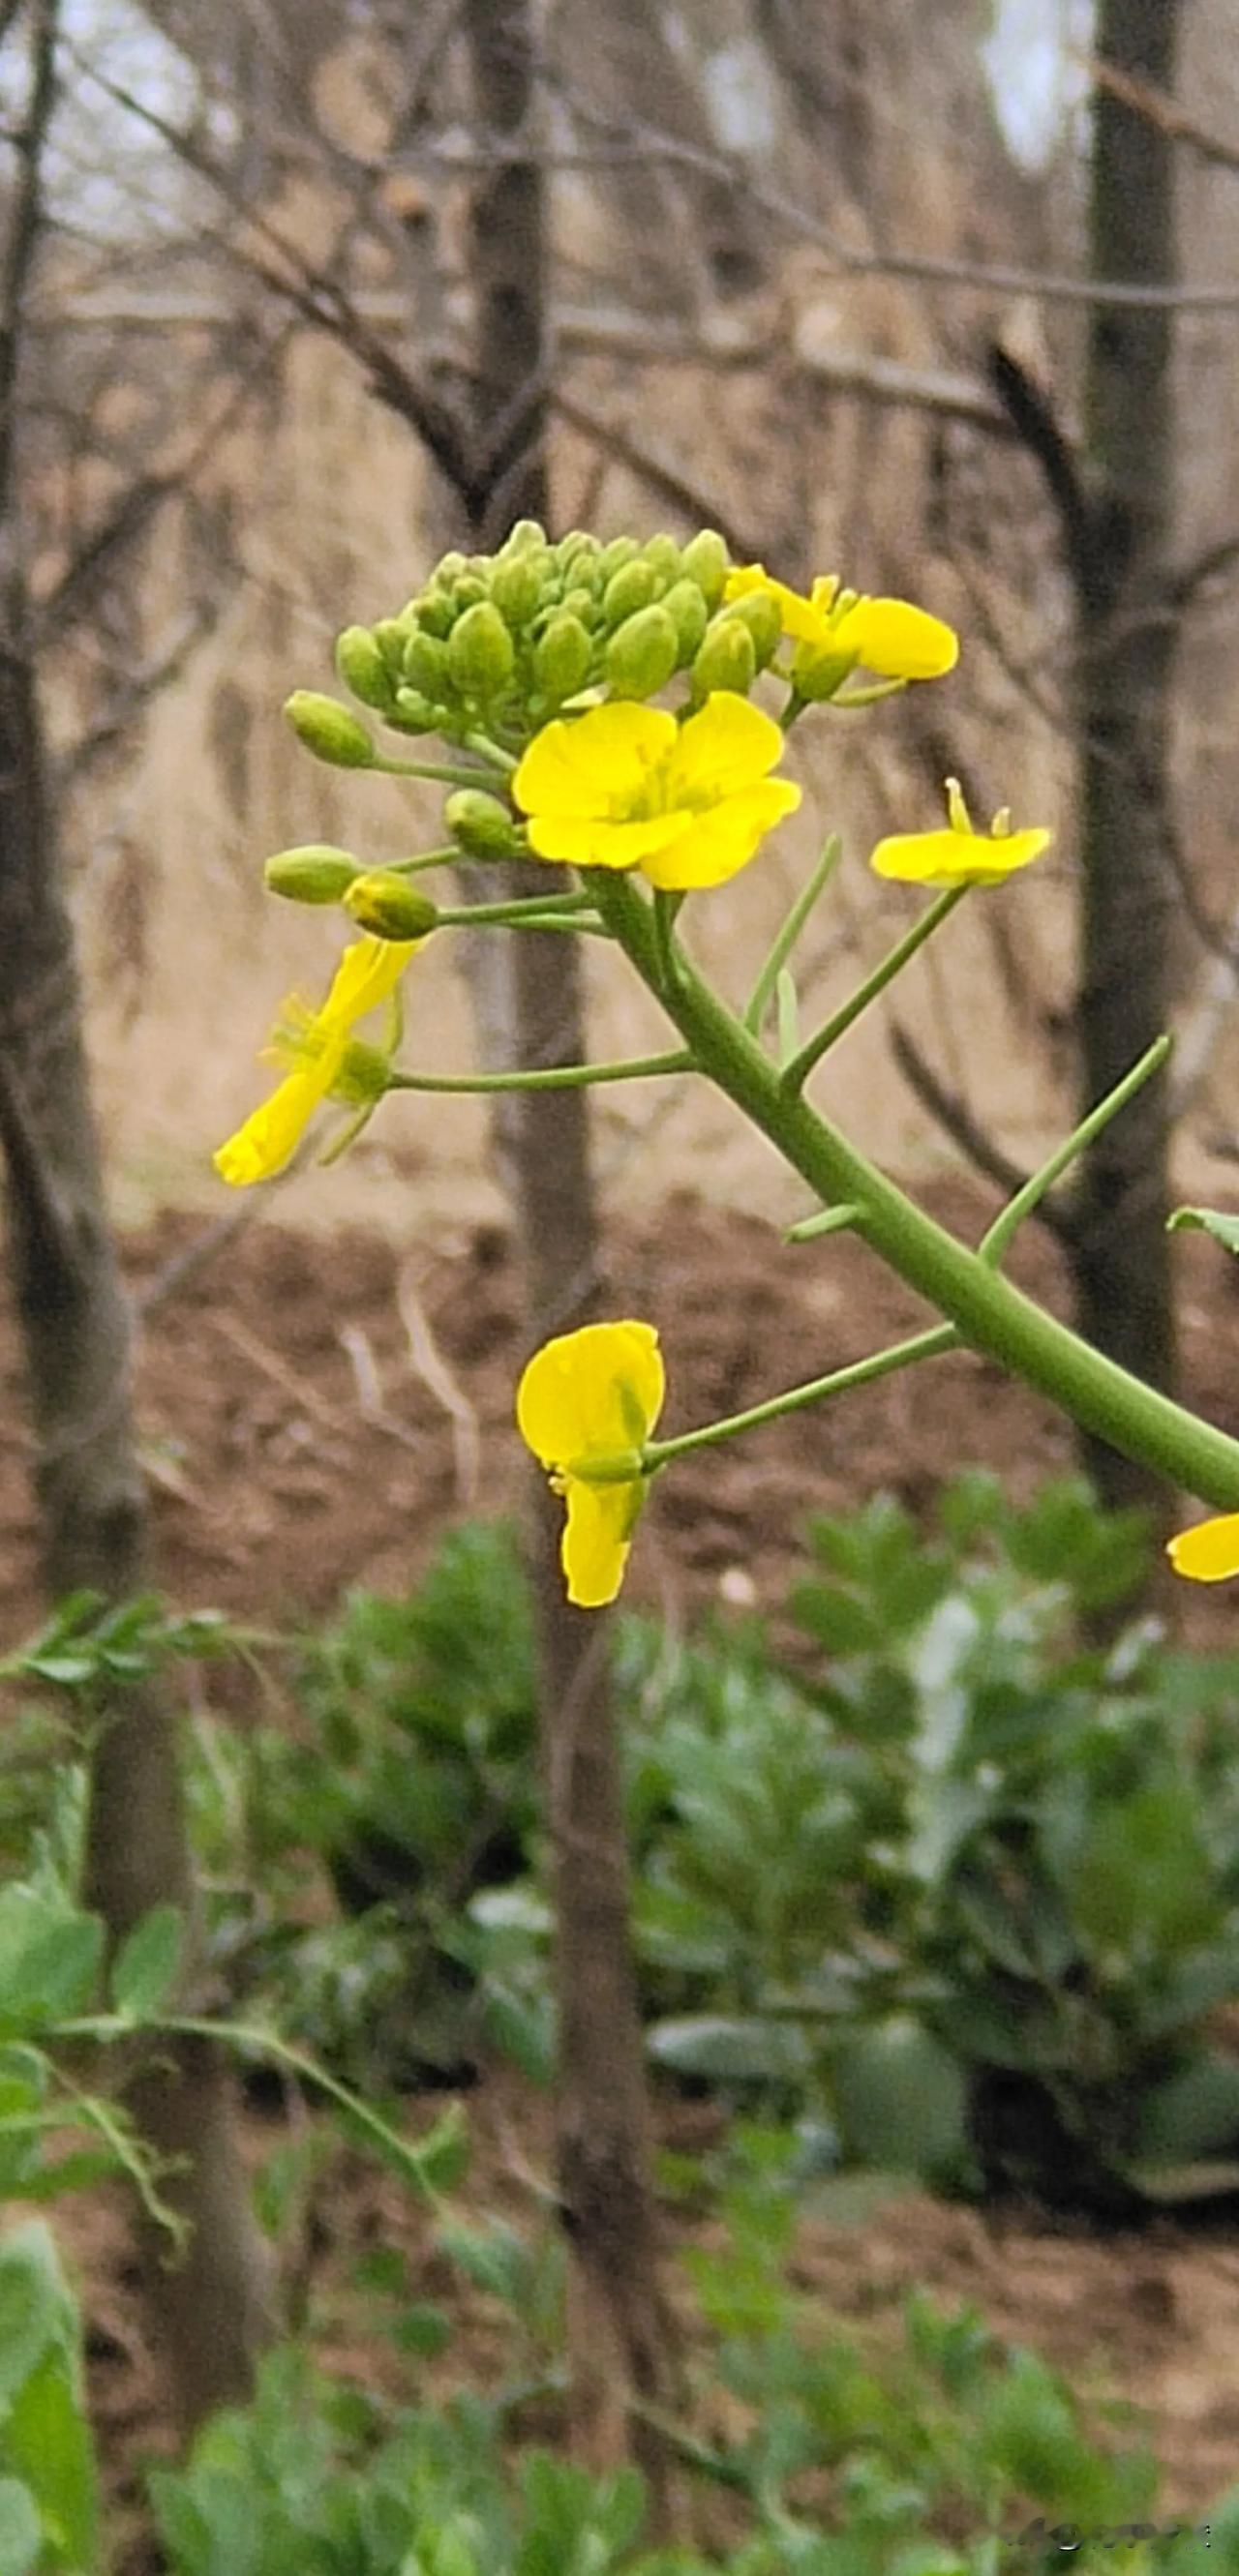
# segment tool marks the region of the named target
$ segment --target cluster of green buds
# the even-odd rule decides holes
[[[505,751],[516,752],[551,718],[611,699],[651,700],[680,672],[687,675],[693,705],[719,689],[745,695],[775,654],[781,633],[777,607],[761,593],[724,605],[724,588],[732,566],[725,540],[707,529],[682,546],[666,533],[641,544],[627,535],[606,543],[580,530],[552,542],[534,521],[522,521],[495,555],[447,554],[399,615],[343,630],[336,647],[337,670],[353,697],[397,732],[469,745],[482,735]],[[286,711],[300,737],[319,757],[339,766],[373,767],[377,756],[370,728],[351,708],[316,693],[296,692]],[[491,856],[500,855],[498,819],[490,816]],[[484,838],[488,818],[477,817],[474,829]]]

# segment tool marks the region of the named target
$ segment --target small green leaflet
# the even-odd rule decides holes
[[[1167,1221],[1167,1230],[1204,1230],[1233,1254],[1239,1255],[1239,1214],[1185,1207],[1175,1211]]]

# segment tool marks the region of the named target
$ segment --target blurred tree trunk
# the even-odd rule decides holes
[[[1169,1023],[1174,902],[1169,856],[1172,827],[1168,721],[1176,626],[1166,610],[1174,500],[1173,318],[1168,308],[1091,307],[1087,329],[1085,406],[1090,483],[1087,539],[1076,555],[1080,689],[1082,901],[1079,1025],[1085,1105],[1098,1100]],[[1072,1261],[1080,1329],[1094,1345],[1155,1386],[1170,1391],[1176,1368],[1168,1208],[1168,1084],[1162,1072],[1103,1134],[1083,1161],[1074,1205]],[[1166,286],[1177,276],[1172,141],[1157,125],[1099,84],[1093,99],[1089,264],[1097,277]],[[1100,59],[1167,92],[1174,91],[1180,0],[1100,0],[1095,41]],[[1111,1505],[1142,1504],[1162,1522],[1170,1500],[1158,1479],[1093,1439],[1085,1459],[1102,1498]]]
[[[619,1753],[606,1661],[607,1619],[567,1605],[558,1555],[562,1512],[540,1472],[533,1481],[530,1524],[541,1662],[543,1766],[553,1859],[559,2022],[557,2178],[569,2256],[569,2339],[575,2438],[583,2456],[601,2470],[638,2457],[662,2503],[667,2495],[663,2451],[632,2407],[633,2399],[665,2403],[670,2392],[669,2329],[661,2288],[644,2049],[632,1962],[628,1868]],[[475,302],[474,442],[497,453],[470,512],[472,543],[489,551],[518,517],[549,518],[546,436],[547,301],[544,187],[533,145],[530,158],[498,166],[479,182],[472,204],[471,280]],[[599,1264],[587,1093],[569,1089],[503,1100],[498,1128],[523,1258],[528,1345],[587,1321],[597,1303]],[[489,997],[507,1063],[536,1066],[585,1060],[583,946],[575,940],[512,934],[487,944],[496,979]],[[520,137],[536,112],[533,22],[529,0],[466,0],[464,20],[478,125],[497,136]],[[546,874],[536,863],[508,872],[512,894],[544,893]]]
[[[144,1585],[146,1510],[130,1411],[128,1314],[104,1211],[71,928],[60,885],[36,680],[29,643],[16,434],[24,295],[39,228],[39,173],[54,101],[55,0],[35,0],[29,14],[31,84],[5,263],[0,360],[0,1141],[6,1170],[9,1262],[38,1442],[35,1473],[47,1589],[52,1600],[83,1587],[120,1600]],[[134,2066],[127,2094],[141,2129],[160,2157],[178,2161],[164,2188],[191,2228],[185,2261],[171,2269],[165,2235],[144,2227],[149,2309],[187,2428],[219,2404],[248,2394],[261,2313],[259,2253],[231,2132],[223,2063],[209,2048],[161,2046],[158,2069]],[[192,1890],[174,1733],[167,1711],[143,1691],[106,1710],[91,1761],[86,1899],[103,1913],[114,1944],[157,1902],[192,1912]]]

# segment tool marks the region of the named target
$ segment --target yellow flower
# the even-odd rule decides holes
[[[525,1443],[551,1475],[552,1487],[566,1498],[567,1518],[560,1552],[570,1602],[582,1608],[602,1607],[617,1597],[646,1487],[640,1468],[641,1452],[661,1412],[666,1381],[655,1329],[642,1321],[597,1323],[548,1341],[527,1363],[517,1393],[517,1423]]]
[[[946,675],[958,661],[959,643],[953,629],[928,612],[902,600],[841,592],[837,576],[815,578],[808,598],[768,576],[760,564],[731,571],[723,595],[727,602],[761,591],[779,607],[784,634],[799,647],[793,663],[793,678],[809,673],[822,660],[851,660],[884,678],[917,682]]]
[[[887,837],[874,848],[870,864],[881,877],[942,886],[1001,880],[1036,859],[1054,837],[1046,828],[1032,828],[1012,832],[1008,808],[996,814],[990,834],[975,832],[957,780],[946,781],[949,826],[934,832]]]
[[[529,817],[529,845],[540,858],[590,867],[640,870],[655,887],[675,891],[720,884],[750,862],[765,834],[801,802],[801,790],[791,782],[766,776],[784,749],[781,727],[737,693],[718,691],[682,727],[666,712],[630,702],[607,703],[570,722],[558,718],[542,729],[527,749],[511,784],[515,801]]]
[[[1228,1514],[1204,1521],[1179,1534],[1168,1543],[1167,1552],[1176,1573],[1196,1582],[1219,1582],[1239,1575],[1239,1514]]]
[[[290,1067],[285,1079],[212,1157],[224,1181],[239,1188],[273,1176],[286,1165],[317,1106],[346,1075],[352,1029],[359,1020],[392,995],[404,969],[421,941],[397,943],[366,936],[345,949],[324,1004],[315,1014],[295,995],[288,998],[264,1058]]]

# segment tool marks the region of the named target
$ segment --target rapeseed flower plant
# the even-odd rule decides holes
[[[750,862],[766,834],[801,803],[800,787],[769,775],[783,750],[784,736],[775,721],[734,692],[716,691],[682,726],[666,711],[626,701],[602,705],[573,720],[554,719],[530,743],[511,782],[515,802],[528,818],[529,845],[538,857],[588,867],[639,871],[661,890],[681,891],[721,884]]]
[[[779,609],[784,635],[798,647],[792,665],[793,684],[809,681],[817,664],[861,664],[879,677],[899,681],[920,681],[945,676],[958,661],[959,643],[953,629],[927,611],[897,598],[864,596],[842,591],[837,575],[816,578],[808,598],[768,575],[760,564],[734,569],[725,580],[724,599],[730,603],[755,593],[765,594]]]
[[[877,875],[903,881],[945,886],[1000,881],[1037,858],[1052,841],[1051,831],[1038,827],[1013,832],[1008,808],[996,814],[989,834],[974,831],[958,780],[946,781],[949,826],[931,832],[883,838],[873,850],[870,863]]]
[[[646,1488],[641,1454],[661,1412],[666,1386],[656,1330],[645,1322],[628,1320],[593,1324],[548,1341],[529,1361],[519,1383],[516,1412],[520,1434],[566,1502],[567,1516],[560,1552],[570,1602],[581,1608],[605,1607],[618,1594]]]
[[[289,1067],[285,1079],[214,1154],[214,1165],[226,1183],[240,1188],[274,1176],[287,1164],[319,1103],[337,1089],[364,1113],[367,1103],[348,1082],[350,1053],[360,1058],[370,1051],[352,1047],[352,1029],[373,1009],[391,997],[408,962],[423,942],[391,942],[368,935],[345,949],[324,1003],[316,1013],[295,994],[287,998],[263,1058]],[[370,1106],[381,1096],[381,1085],[370,1085]]]

